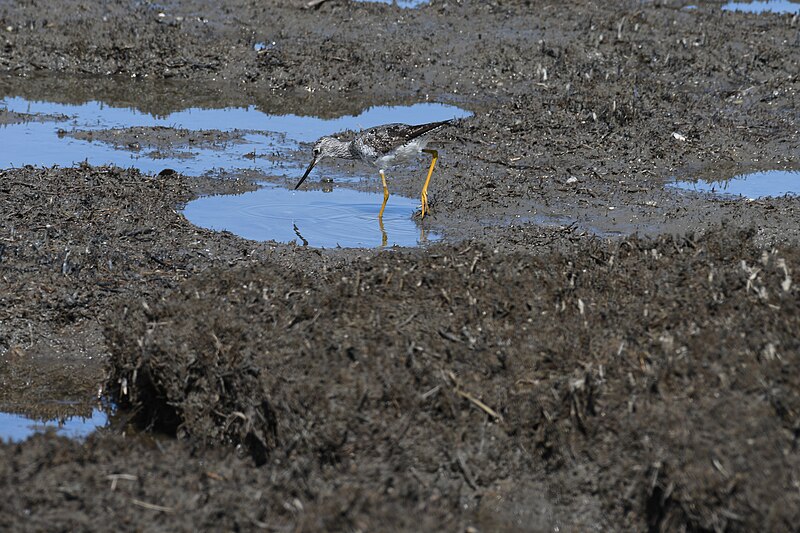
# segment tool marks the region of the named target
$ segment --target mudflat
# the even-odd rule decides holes
[[[800,228],[797,196],[747,198],[676,190],[674,180],[723,180],[753,171],[800,168],[798,89],[800,22],[795,14],[725,12],[712,2],[430,2],[415,8],[360,2],[197,2],[157,4],[121,2],[0,3],[0,97],[74,104],[93,101],[159,116],[190,108],[253,106],[268,112],[330,118],[357,114],[372,106],[440,102],[472,113],[431,142],[441,155],[430,189],[432,214],[414,223],[442,240],[413,249],[318,249],[291,243],[253,241],[191,225],[180,210],[198,195],[244,194],[263,180],[291,187],[292,179],[243,171],[212,178],[89,164],[8,166],[0,146],[0,409],[40,419],[88,414],[99,398],[116,406],[109,426],[79,440],[47,433],[0,445],[0,515],[11,530],[459,530],[476,531],[641,530],[793,531],[800,525]],[[135,126],[88,132],[71,126],[69,116],[0,109],[0,127],[29,122],[57,124],[66,139],[89,140],[129,151],[225,150],[242,141],[242,132]],[[418,196],[423,167],[393,174],[392,193]],[[268,153],[259,155],[302,165],[308,150]],[[378,191],[375,179],[335,185]]]

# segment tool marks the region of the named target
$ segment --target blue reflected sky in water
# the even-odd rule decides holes
[[[0,126],[0,146],[4,147],[0,159],[0,168],[19,167],[28,164],[40,166],[70,166],[86,161],[93,165],[111,164],[126,168],[133,167],[147,173],[156,173],[168,167],[188,175],[198,176],[214,170],[250,169],[277,176],[292,175],[303,170],[303,166],[261,157],[245,157],[254,151],[258,154],[271,154],[300,149],[302,143],[309,143],[323,136],[346,130],[359,130],[390,122],[420,123],[469,116],[469,112],[450,105],[434,103],[420,103],[408,106],[375,106],[357,115],[349,115],[331,119],[293,115],[273,115],[262,112],[254,107],[209,109],[193,108],[158,117],[143,113],[135,109],[109,106],[100,102],[90,102],[78,105],[30,101],[17,97],[0,100],[0,107],[22,113],[70,116],[70,120],[57,122],[31,122]],[[116,128],[156,126],[200,130],[244,131],[244,142],[230,142],[216,148],[190,146],[174,148],[179,157],[149,157],[151,150],[144,145],[140,151],[118,149],[104,142],[80,140],[67,136],[58,137],[58,130],[100,130]]]
[[[355,0],[356,2],[371,3],[379,3],[390,4],[396,3],[398,7],[405,8],[414,8],[419,7],[428,3],[428,0]]]
[[[17,414],[0,412],[0,439],[13,442],[20,442],[37,433],[41,433],[52,429],[59,435],[71,438],[82,438],[87,436],[98,428],[103,427],[108,424],[108,414],[100,409],[94,409],[91,416],[87,418],[78,416],[67,417],[63,420],[54,420],[46,421],[36,420]]]
[[[785,13],[793,13],[800,12],[800,3],[784,0],[774,0],[758,1],[748,2],[750,3],[731,1],[723,5],[722,9],[728,11],[736,11],[752,13],[761,13],[768,12],[784,14]]]
[[[766,197],[778,197],[786,195],[800,195],[800,171],[784,170],[769,170],[740,175],[729,180],[719,181],[677,181],[670,186],[690,191],[741,196],[748,198],[755,199]]]
[[[187,204],[184,214],[190,222],[209,229],[226,230],[251,240],[272,240],[304,244],[303,239],[311,246],[320,248],[377,247],[382,245],[383,235],[377,217],[383,198],[382,193],[368,193],[340,187],[327,192],[320,190],[306,190],[294,191],[268,184],[261,189],[243,194],[203,197]],[[423,234],[411,217],[419,204],[419,200],[393,195],[389,198],[383,218],[387,246],[414,246],[439,239],[437,234]]]

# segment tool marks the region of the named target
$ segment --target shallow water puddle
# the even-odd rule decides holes
[[[194,224],[210,229],[229,231],[247,239],[289,242],[323,248],[343,247],[414,246],[439,239],[440,235],[424,233],[410,218],[420,201],[393,195],[389,199],[383,217],[383,225],[378,221],[377,216],[383,198],[382,194],[366,193],[344,188],[329,190],[292,191],[267,183],[261,189],[243,194],[205,197],[189,203],[183,214]]]
[[[29,101],[16,97],[0,100],[0,107],[9,111],[34,115],[66,115],[70,120],[57,122],[28,122],[0,126],[0,145],[5,148],[0,156],[0,168],[17,167],[32,164],[39,166],[68,166],[85,161],[94,165],[112,164],[123,167],[134,167],[148,173],[156,173],[168,167],[187,175],[199,176],[213,170],[255,169],[271,175],[294,175],[306,162],[288,166],[278,157],[262,157],[287,150],[298,150],[300,145],[343,130],[356,130],[390,122],[424,122],[469,116],[468,112],[454,106],[432,103],[421,103],[409,106],[381,106],[369,108],[357,116],[350,115],[332,119],[293,115],[270,115],[253,107],[209,109],[193,108],[163,116],[153,116],[130,108],[112,107],[99,102],[90,102],[79,105]],[[201,138],[200,131],[215,130],[231,133],[229,141],[184,146],[180,143],[166,151],[148,146],[148,140],[144,137],[139,148],[71,137],[72,132],[95,132],[133,127],[186,129]]]
[[[366,3],[376,3],[395,4],[399,7],[404,8],[415,8],[428,3],[428,0],[356,0],[357,2]]]
[[[770,170],[741,175],[725,181],[677,181],[669,186],[697,192],[713,193],[727,195],[742,196],[751,199],[756,199],[766,197],[779,197],[787,195],[800,195],[800,171],[782,170]]]
[[[37,433],[42,433],[50,430],[55,431],[58,435],[70,438],[82,438],[87,436],[97,429],[106,426],[108,422],[108,413],[100,409],[93,409],[90,417],[74,416],[44,421],[37,420],[18,414],[0,412],[0,440],[16,442],[24,440]]]
[[[134,167],[151,174],[169,168],[193,176],[245,169],[269,176],[299,177],[307,164],[307,159],[295,157],[309,143],[323,136],[346,130],[357,130],[392,122],[418,123],[470,116],[468,112],[454,106],[435,103],[422,103],[406,106],[375,106],[359,114],[327,119],[308,116],[267,114],[253,107],[212,109],[192,108],[162,116],[154,116],[129,108],[109,106],[97,101],[78,105],[31,101],[15,97],[4,99],[0,105],[9,111],[31,115],[68,116],[67,121],[31,121],[0,126],[0,168],[23,166],[30,163],[39,166],[70,166],[85,161],[93,165],[113,164],[122,167]],[[204,197],[188,204],[184,213],[192,223],[202,227],[227,230],[247,238],[285,242],[295,241],[321,247],[379,246],[384,243],[411,246],[424,242],[411,218],[418,201],[392,195],[384,217],[385,233],[376,228],[382,194],[361,193],[337,188],[321,197],[319,191],[301,190],[294,193],[279,187],[267,186],[257,191],[236,197]],[[357,180],[365,176],[337,172],[332,176],[339,181]],[[295,226],[299,227],[302,238],[298,237]]]
[[[800,3],[788,0],[756,0],[748,3],[743,2],[731,1],[722,6],[722,10],[731,11],[736,11],[752,13],[762,13],[766,12],[779,13],[791,13],[800,12]]]

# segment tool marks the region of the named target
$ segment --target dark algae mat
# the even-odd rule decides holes
[[[368,2],[94,2],[71,0],[58,3],[0,1],[0,128],[22,123],[51,124],[66,141],[102,143],[125,150],[227,149],[247,132],[139,126],[88,131],[72,127],[69,116],[6,109],[2,101],[99,102],[162,117],[183,109],[253,107],[268,113],[337,118],[374,107],[439,101],[473,113],[431,141],[441,156],[430,187],[431,215],[413,222],[443,239],[415,249],[317,249],[295,243],[258,242],[193,226],[180,211],[197,196],[251,192],[261,178],[291,188],[296,180],[241,171],[216,178],[84,164],[10,166],[0,158],[0,410],[40,420],[87,415],[98,401],[115,406],[108,426],[78,440],[49,432],[0,445],[0,529],[12,531],[507,531],[796,531],[800,526],[800,221],[796,195],[749,199],[674,189],[674,180],[724,180],[749,172],[798,169],[800,23],[794,14],[724,12],[719,2],[459,2],[436,0],[413,9]],[[422,167],[393,175],[392,193],[418,197]],[[298,151],[260,155],[307,165],[310,145]],[[335,185],[379,192],[375,171],[364,180]]]

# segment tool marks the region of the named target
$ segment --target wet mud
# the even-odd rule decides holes
[[[97,131],[87,130],[62,131],[61,135],[81,140],[106,143],[118,149],[134,151],[149,150],[151,154],[160,154],[169,153],[174,157],[174,148],[200,148],[224,150],[227,145],[242,141],[244,132],[227,132],[210,130],[198,131],[160,126],[158,127],[139,127],[106,129]]]
[[[292,187],[291,178],[232,171],[201,178],[99,166],[7,168],[0,164],[0,410],[42,419],[92,413],[99,399],[117,405],[111,424],[80,441],[49,434],[0,445],[0,512],[9,528],[21,530],[99,530],[111,525],[134,530],[641,530],[790,531],[798,529],[800,405],[800,228],[796,196],[744,200],[668,188],[675,179],[721,180],[752,171],[798,168],[798,21],[794,15],[729,13],[715,3],[666,1],[617,3],[436,2],[416,8],[345,1],[270,3],[181,1],[166,5],[70,1],[55,10],[30,1],[0,4],[0,97],[71,103],[97,101],[162,116],[191,107],[255,107],[266,112],[333,117],[358,114],[368,107],[432,101],[456,105],[474,113],[431,143],[442,154],[431,188],[431,216],[415,223],[443,235],[443,242],[410,249],[322,249],[243,238],[190,225],[180,210],[197,196],[249,192],[260,179]],[[239,139],[230,132],[124,128],[92,131],[94,142],[168,153],[178,147],[220,147]],[[392,175],[392,193],[418,196],[421,169],[403,169]],[[0,124],[46,119],[76,137],[66,118],[4,111]],[[300,163],[309,154],[302,150],[269,155]],[[380,189],[377,180],[336,186]]]
[[[69,117],[63,115],[33,114],[15,112],[2,109],[4,110],[0,110],[0,126],[6,126],[12,124],[16,124],[30,122],[38,122],[61,121],[67,120]]]

